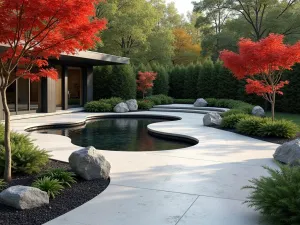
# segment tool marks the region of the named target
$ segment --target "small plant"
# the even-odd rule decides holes
[[[11,134],[12,163],[12,173],[24,173],[29,174],[38,173],[41,169],[44,166],[48,163],[49,159],[49,154],[47,151],[40,149],[34,145],[32,141],[28,135],[20,134],[13,132]],[[0,173],[3,174],[5,165],[5,150],[2,136],[0,138]]]
[[[42,177],[44,178],[37,179],[32,185],[32,186],[37,188],[48,193],[49,197],[53,198],[60,193],[64,188],[60,181],[56,179],[52,179],[49,177]]]
[[[262,125],[270,119],[266,118],[263,118],[252,116],[250,117],[241,119],[237,124],[236,127],[238,132],[242,134],[251,135],[257,135],[259,134],[259,130]]]
[[[222,117],[226,117],[232,115],[241,114],[245,114],[244,110],[238,109],[232,109],[230,110],[229,110],[223,113],[222,116]]]
[[[86,103],[84,107],[85,109],[85,111],[90,112],[111,112],[113,108],[111,104],[106,103],[98,101],[92,101],[87,103]]]
[[[155,105],[154,102],[153,102],[149,100],[140,100],[139,99],[138,104],[139,109],[144,110],[148,110],[150,109]]]
[[[283,120],[277,120],[273,121],[269,120],[261,125],[258,131],[259,136],[266,137],[268,136],[273,137],[292,138],[294,138],[296,135],[298,131],[298,126],[294,123],[291,121],[286,120],[282,119]]]
[[[250,207],[252,207],[256,210],[261,212],[263,216],[263,219],[269,222],[273,225],[283,225],[300,224],[300,178],[300,166],[291,167],[287,165],[279,165],[280,169],[281,170],[277,170],[266,167],[265,168],[271,176],[269,177],[262,177],[255,179],[250,180],[251,185],[243,187],[243,189],[249,189],[251,192],[245,203]]]
[[[49,178],[53,180],[54,179],[58,180],[63,186],[66,186],[71,187],[72,184],[76,183],[75,177],[75,173],[67,171],[66,171],[63,169],[57,168],[59,169],[53,169],[46,172],[39,176],[39,178],[49,177]]]
[[[0,179],[0,191],[1,191],[6,187],[7,183],[2,179]]]
[[[194,104],[196,100],[194,99],[174,99],[174,103],[177,104]]]
[[[246,114],[241,113],[243,114],[234,114],[224,117],[222,121],[221,126],[223,128],[236,128],[237,123],[241,120],[247,118],[251,116]]]
[[[99,102],[104,103],[111,105],[112,109],[113,108],[118,104],[122,102],[123,102],[122,98],[116,97],[111,97],[113,98],[104,99],[100,99]]]

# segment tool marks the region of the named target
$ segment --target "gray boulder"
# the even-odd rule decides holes
[[[110,164],[100,152],[93,147],[88,147],[74,152],[70,155],[69,160],[69,164],[73,171],[84,179],[89,180],[102,179],[100,178],[106,179],[109,177],[111,165]]]
[[[46,204],[49,204],[49,197],[47,193],[35,187],[23,186],[17,185],[19,186],[13,186],[6,189],[0,193],[0,201],[1,203],[21,210],[34,208],[39,207]]]
[[[264,117],[265,116],[265,112],[263,108],[259,106],[255,106],[252,110],[252,114],[259,117]]]
[[[202,98],[200,98],[196,100],[194,104],[195,107],[206,107],[208,104],[206,100]]]
[[[129,110],[132,111],[137,111],[138,109],[138,105],[137,100],[133,99],[129,100],[127,100],[126,103],[128,107]]]
[[[222,118],[219,113],[213,112],[209,112],[211,113],[208,113],[204,116],[203,121],[204,126],[217,126],[221,125],[222,119]]]
[[[283,163],[293,165],[300,165],[300,139],[298,139],[288,142],[285,143],[276,149],[275,153],[273,155],[274,159]]]
[[[114,112],[119,113],[124,113],[129,112],[129,109],[126,103],[122,102],[118,104],[114,107]]]

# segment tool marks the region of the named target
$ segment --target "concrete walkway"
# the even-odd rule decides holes
[[[70,212],[47,223],[47,225],[225,225],[258,225],[259,214],[246,206],[242,204],[248,194],[247,190],[240,190],[243,186],[248,184],[250,178],[266,175],[266,171],[260,166],[265,165],[272,167],[276,166],[272,159],[272,155],[277,145],[228,132],[203,126],[202,119],[204,115],[187,113],[153,112],[139,112],[131,114],[162,115],[170,115],[182,117],[181,121],[162,122],[149,125],[149,129],[163,133],[179,134],[199,139],[198,145],[183,149],[152,152],[127,152],[101,151],[112,165],[111,176],[111,183],[105,191],[92,200]],[[52,152],[53,159],[67,161],[71,152],[81,148],[72,144],[69,138],[57,135],[31,133],[37,145]],[[27,127],[49,124],[83,122],[86,117],[105,114],[76,113],[13,121],[12,126],[15,131],[23,132]]]

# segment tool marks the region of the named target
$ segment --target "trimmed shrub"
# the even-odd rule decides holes
[[[232,109],[228,111],[223,113],[221,116],[224,117],[231,116],[229,115],[241,114],[245,114],[244,110],[238,109]]]
[[[207,98],[205,99],[207,102],[209,107],[215,107],[217,103],[218,100],[214,98]]]
[[[29,135],[20,134],[13,132],[11,134],[11,140],[12,162],[12,173],[20,173],[31,174],[40,172],[42,167],[48,163],[49,159],[49,153],[46,151],[41,149],[34,145],[32,141],[29,137]],[[4,129],[2,124],[0,130],[1,130],[0,145],[0,173],[3,174],[5,166],[5,152],[3,132]]]
[[[241,120],[247,118],[251,117],[249,116],[251,115],[243,114],[234,114],[223,118],[221,125],[222,128],[236,128],[237,123]]]
[[[173,98],[163,95],[154,95],[152,96],[146,97],[146,100],[150,100],[151,101],[156,105],[167,104],[172,104],[173,102]]]
[[[269,120],[268,118],[263,118],[252,116],[247,118],[242,119],[237,123],[236,127],[238,132],[242,134],[251,135],[257,135],[259,134],[259,130],[262,125],[263,124]]]
[[[108,98],[112,96],[112,94],[110,88],[111,79],[112,71],[112,66],[109,65],[109,66],[94,67],[93,74],[93,90],[94,94],[93,99],[98,100],[96,99],[104,98]]]
[[[110,104],[112,107],[113,108],[118,104],[124,101],[122,100],[124,99],[117,97],[110,97],[112,98],[104,99],[100,99],[99,101],[103,103]]]
[[[113,109],[111,104],[106,103],[98,101],[93,101],[86,103],[84,107],[86,112],[111,112],[112,110]]]
[[[63,186],[66,186],[71,187],[71,183],[72,184],[76,183],[75,177],[75,173],[67,171],[63,169],[59,168],[55,169],[53,169],[46,172],[39,176],[39,178],[49,177],[51,180],[55,179],[59,181]]]
[[[138,100],[137,103],[138,101],[138,106],[140,110],[148,110],[150,109],[155,105],[153,101],[147,100]]]
[[[153,83],[154,84],[153,89],[153,94],[156,95],[162,94],[164,95],[168,95],[169,87],[169,78],[167,70],[162,66],[160,65],[156,65],[156,64],[152,66],[152,70],[157,73],[157,76]]]
[[[4,190],[7,184],[3,179],[0,179],[0,191]]]
[[[273,121],[269,120],[264,123],[261,124],[259,129],[258,131],[258,135],[264,137],[271,137],[290,138],[294,138],[296,135],[298,131],[298,126],[294,123],[291,121],[286,120],[282,119],[283,120],[277,120]]]
[[[202,67],[199,74],[197,86],[198,88],[198,97],[204,98],[215,97],[216,97],[215,93],[217,89],[215,85],[215,80],[216,76],[213,62],[210,60],[206,60],[202,65]]]
[[[280,169],[281,170],[277,170],[266,167],[265,168],[271,176],[266,177],[264,176],[250,180],[251,185],[243,187],[243,189],[250,189],[250,194],[245,202],[249,206],[260,212],[263,216],[264,221],[274,225],[283,225],[300,224],[300,212],[299,214],[300,204],[299,200],[300,198],[300,167],[291,167],[287,165],[279,165]]]
[[[192,98],[197,98],[197,89],[198,89],[197,85],[199,74],[200,69],[201,71],[201,66],[200,64],[194,65],[190,64],[192,65],[187,66],[186,69],[184,84],[184,89],[183,96],[185,99]]]
[[[177,66],[171,70],[169,77],[170,88],[169,95],[174,98],[183,98],[184,94],[184,83],[186,70],[185,67]]]
[[[174,103],[177,104],[194,104],[196,100],[194,99],[174,99]]]
[[[54,198],[55,198],[55,196],[61,193],[61,192],[64,188],[60,181],[56,179],[52,179],[49,177],[44,177],[40,179],[37,179],[34,183],[33,181],[32,187],[34,187],[46,192],[47,192],[49,197]]]

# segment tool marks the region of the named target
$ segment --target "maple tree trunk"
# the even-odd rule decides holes
[[[5,154],[5,163],[4,178],[7,182],[11,181],[11,162],[12,164],[11,156],[11,152],[10,133],[10,113],[9,108],[7,103],[6,90],[8,88],[5,88],[1,89],[2,104],[3,106],[5,117],[5,131],[4,136]]]
[[[272,105],[272,121],[276,120],[275,119],[275,107],[276,93],[275,92],[271,95],[273,95],[272,98],[271,107]]]

